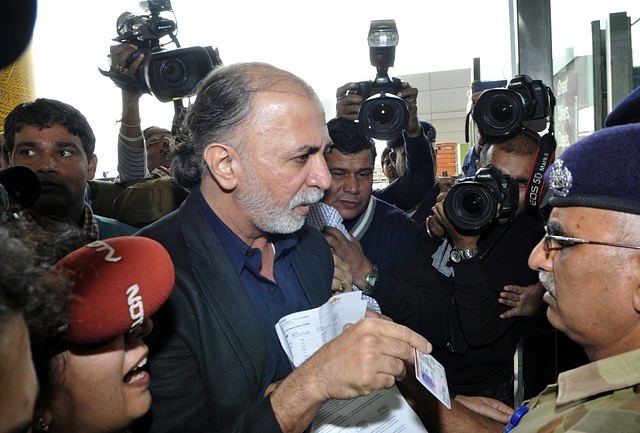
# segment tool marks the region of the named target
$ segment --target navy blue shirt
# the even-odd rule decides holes
[[[297,244],[297,238],[295,234],[271,234],[270,239],[275,249],[275,259],[273,269],[276,283],[261,275],[259,271],[262,259],[260,250],[256,248],[251,248],[226,226],[213,211],[204,198],[198,185],[192,190],[192,194],[196,194],[200,205],[211,226],[225,247],[233,265],[253,303],[264,325],[267,342],[267,362],[263,387],[263,392],[269,384],[284,378],[292,371],[292,367],[280,343],[275,330],[275,325],[282,317],[295,312],[306,310],[312,307],[303,292],[292,265],[292,256]]]

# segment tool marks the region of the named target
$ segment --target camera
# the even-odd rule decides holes
[[[364,100],[360,107],[358,114],[358,120],[361,127],[367,134],[373,138],[381,140],[390,140],[401,134],[409,120],[409,110],[404,100],[396,95],[403,89],[403,81],[395,77],[389,77],[388,68],[394,66],[395,54],[395,48],[398,42],[398,33],[396,27],[395,20],[375,20],[371,22],[368,38],[371,65],[376,67],[377,73],[375,80],[356,82],[356,88],[348,93],[361,95]]]
[[[488,167],[480,168],[474,177],[464,178],[450,188],[446,196],[443,205],[445,214],[451,223],[463,234],[475,234],[494,220],[498,209],[498,204],[500,204],[499,218],[510,218],[514,216],[519,204],[519,184],[507,174],[500,172],[496,167]]]
[[[146,57],[139,66],[134,77],[130,77],[118,72],[112,68],[108,71],[99,70],[102,74],[112,79],[118,86],[131,93],[141,94],[146,93],[151,94],[163,103],[180,99],[189,95],[200,81],[219,63],[215,50],[211,46],[199,47],[181,48],[176,36],[177,26],[176,21],[159,16],[163,12],[173,12],[169,0],[150,0],[140,2],[141,7],[150,15],[135,15],[126,11],[118,17],[116,24],[118,36],[112,39],[117,42],[135,44],[139,50],[126,61],[124,67],[128,68],[142,52]],[[173,50],[165,50],[159,41],[167,35],[178,48]]]
[[[540,80],[534,80],[527,75],[517,75],[507,83],[507,87],[486,90],[480,95],[473,108],[472,116],[478,128],[485,134],[492,137],[503,137],[518,129],[524,121],[544,118],[550,115],[551,110],[554,99],[550,88]]]

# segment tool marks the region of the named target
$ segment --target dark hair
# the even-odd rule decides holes
[[[239,63],[217,68],[201,81],[195,91],[196,99],[187,109],[184,120],[178,133],[182,141],[174,150],[171,167],[173,175],[180,185],[188,189],[199,183],[207,169],[203,156],[206,146],[214,142],[227,144],[235,149],[241,157],[246,155],[244,147],[246,138],[241,129],[243,123],[253,121],[254,95],[259,92],[291,92],[291,84],[298,87],[301,94],[317,99],[315,93],[307,83],[290,73],[264,63]]]
[[[49,222],[43,226],[21,219],[0,224],[0,322],[14,314],[22,314],[29,330],[32,356],[40,388],[44,389],[54,381],[56,368],[51,361],[59,349],[64,331],[67,327],[66,306],[72,289],[67,275],[57,274],[48,271],[56,262],[72,251],[89,242],[87,235],[81,230],[73,226],[55,221]]]
[[[94,153],[96,139],[93,131],[84,115],[75,108],[70,105],[57,100],[40,98],[33,101],[26,102],[18,105],[7,115],[4,122],[5,146],[4,151],[8,154],[12,153],[15,143],[15,135],[26,125],[33,126],[41,130],[57,124],[67,128],[70,133],[80,138],[88,161]]]
[[[334,148],[339,151],[344,155],[353,155],[367,149],[371,153],[372,159],[372,163],[375,159],[377,154],[375,144],[372,138],[363,131],[358,124],[350,120],[341,117],[337,117],[330,120],[327,124],[331,142],[326,148],[325,153],[330,153]]]

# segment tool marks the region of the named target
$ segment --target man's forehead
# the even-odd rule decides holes
[[[334,167],[343,167],[355,165],[356,170],[368,169],[372,167],[373,163],[372,153],[366,149],[360,151],[354,154],[346,155],[341,152],[336,148],[332,148],[330,152],[327,155],[327,163],[330,169]]]
[[[547,223],[557,229],[561,229],[567,233],[573,235],[577,235],[577,230],[583,234],[592,229],[596,229],[600,232],[604,232],[613,227],[612,221],[615,221],[615,217],[619,212],[603,209],[580,206],[573,206],[569,207],[554,207],[551,211]]]
[[[56,123],[41,129],[32,125],[25,125],[15,134],[15,145],[17,146],[25,143],[34,144],[44,144],[50,142],[59,146],[62,145],[71,145],[84,150],[81,138],[68,130],[68,128]]]
[[[491,165],[499,170],[503,173],[510,175],[512,177],[528,177],[530,172],[531,167],[534,161],[534,155],[521,155],[514,153],[510,153],[503,150],[496,146],[492,146],[489,150],[487,161],[487,165]]]

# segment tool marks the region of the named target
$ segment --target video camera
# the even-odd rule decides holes
[[[409,110],[404,100],[396,95],[403,88],[402,79],[388,76],[388,68],[394,66],[395,54],[395,48],[399,39],[396,27],[395,20],[372,20],[368,37],[371,64],[377,68],[377,74],[375,80],[356,82],[356,89],[348,93],[361,95],[364,100],[359,109],[358,120],[361,127],[367,134],[373,138],[381,140],[390,140],[399,135],[406,126],[409,120]]]
[[[544,118],[550,115],[552,107],[555,102],[551,89],[540,80],[534,80],[527,75],[517,75],[508,82],[506,87],[486,90],[480,95],[473,108],[472,116],[478,128],[485,134],[492,137],[503,137],[518,129],[524,121]]]
[[[146,93],[151,94],[163,103],[183,98],[189,95],[200,81],[218,64],[216,52],[211,46],[199,47],[181,48],[176,36],[177,26],[176,21],[159,16],[163,12],[173,12],[170,0],[149,0],[140,2],[140,5],[149,15],[135,15],[126,11],[118,17],[116,25],[118,36],[112,40],[122,43],[130,43],[139,47],[139,51],[133,54],[125,63],[124,67],[128,68],[142,52],[146,57],[140,65],[134,77],[127,76],[112,67],[107,71],[99,70],[102,74],[112,79],[118,86],[131,93],[141,94]],[[159,40],[167,35],[178,49],[165,51]]]
[[[510,218],[515,215],[519,202],[519,184],[507,174],[500,172],[497,168],[489,166],[479,169],[474,177],[464,178],[450,188],[443,202],[445,214],[451,223],[463,234],[476,234],[495,219],[499,203],[500,209],[498,218]]]

